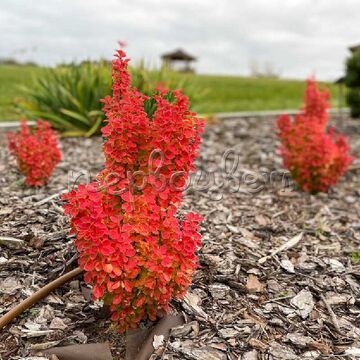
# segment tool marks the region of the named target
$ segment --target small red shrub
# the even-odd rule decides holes
[[[150,99],[130,86],[130,78],[127,67],[128,60],[120,49],[113,63],[113,96],[104,99],[104,108],[108,123],[102,130],[105,138],[103,149],[105,156],[105,168],[98,176],[96,182],[81,186],[64,197],[68,202],[64,209],[71,217],[72,228],[77,236],[75,243],[80,256],[79,264],[85,271],[85,281],[93,285],[93,298],[102,299],[110,306],[113,320],[121,332],[136,326],[140,320],[148,317],[154,320],[159,312],[166,311],[171,300],[184,295],[197,265],[196,250],[200,245],[199,223],[202,217],[193,213],[187,214],[180,223],[175,216],[183,195],[179,188],[184,185],[194,165],[200,140],[199,134],[204,124],[189,109],[188,99],[179,92],[170,93],[162,89]]]
[[[51,128],[49,123],[38,119],[35,130],[31,132],[26,122],[27,121],[22,121],[20,131],[16,133],[8,133],[8,145],[10,153],[14,155],[20,170],[26,177],[26,183],[31,186],[42,186],[47,182],[55,167],[61,159],[61,154],[58,147],[58,138],[56,133]]]
[[[293,122],[288,115],[283,115],[279,117],[277,121],[278,135],[281,141],[280,151],[283,158],[284,165],[291,173],[294,180],[304,191],[312,193],[322,192],[326,192],[330,187],[335,185],[339,178],[343,175],[353,159],[349,154],[349,148],[346,137],[336,133],[334,128],[326,129],[328,122],[328,115],[327,110],[329,107],[328,100],[330,94],[326,91],[319,91],[315,80],[311,79],[307,81],[307,87],[305,97],[305,105],[301,114],[295,116]]]

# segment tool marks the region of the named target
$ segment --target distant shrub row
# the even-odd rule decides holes
[[[30,66],[35,67],[39,65],[32,61],[20,62],[14,58],[0,58],[0,65],[4,65],[19,66]]]

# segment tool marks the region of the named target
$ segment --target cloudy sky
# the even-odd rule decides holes
[[[134,61],[144,58],[155,65],[161,53],[181,47],[199,58],[196,66],[199,73],[246,75],[250,73],[250,64],[257,64],[260,69],[269,64],[284,77],[303,78],[314,72],[319,79],[328,80],[335,79],[342,74],[348,46],[360,43],[360,0],[125,0],[0,0],[0,57],[15,57],[21,60],[31,60],[50,65],[65,61],[104,57],[111,58],[118,40],[126,40],[128,54]]]

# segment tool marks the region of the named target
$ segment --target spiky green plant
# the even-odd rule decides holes
[[[22,87],[22,98],[18,100],[16,105],[18,112],[28,119],[34,120],[41,118],[50,122],[52,126],[66,136],[84,136],[88,137],[99,133],[103,124],[104,116],[100,100],[111,93],[112,80],[111,75],[111,66],[107,61],[93,62],[86,61],[79,65],[65,65],[52,69],[47,69],[41,76],[36,79],[31,87]],[[173,90],[180,89],[194,102],[206,93],[191,83],[191,75],[178,74],[165,68],[157,70],[152,70],[146,67],[143,60],[138,65],[131,67],[132,86],[137,88],[141,92],[147,95],[153,94],[156,87],[161,83],[163,87]]]
[[[196,103],[205,97],[208,91],[208,90],[200,87],[193,82],[194,74],[179,73],[170,69],[165,66],[160,67],[160,69],[155,69],[145,65],[144,61],[142,61],[136,66],[129,69],[132,77],[132,86],[136,87],[143,93],[147,95],[153,94],[153,90],[160,84],[164,87],[173,90],[182,90],[184,94],[188,97],[191,103]]]
[[[50,122],[52,126],[61,132],[65,135],[74,136],[91,136],[99,132],[103,122],[104,116],[101,110],[103,105],[98,101],[111,93],[111,72],[109,64],[104,61],[96,63],[87,62],[80,65],[73,64],[50,69],[36,79],[32,87],[22,87],[24,97],[17,104],[18,110],[27,117],[31,119],[41,118]]]

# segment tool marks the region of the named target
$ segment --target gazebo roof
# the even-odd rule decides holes
[[[173,52],[164,54],[162,56],[163,59],[168,60],[180,60],[193,61],[197,60],[195,59],[197,58],[187,53],[181,49],[178,49]]]

